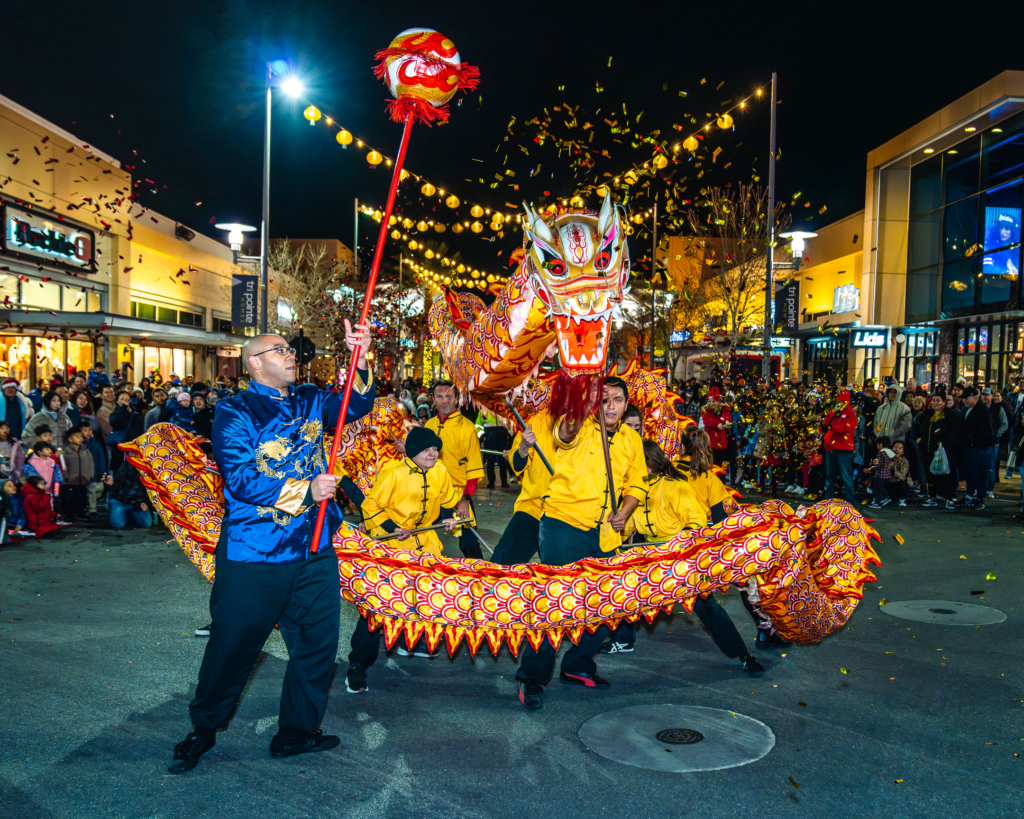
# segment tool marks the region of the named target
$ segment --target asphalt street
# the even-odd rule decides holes
[[[173,747],[189,730],[187,711],[205,644],[192,630],[208,621],[208,585],[162,528],[145,531],[80,530],[64,539],[0,547],[0,816],[5,817],[486,817],[826,817],[1019,817],[1024,809],[1023,537],[1010,500],[999,500],[970,515],[914,506],[875,511],[882,568],[847,627],[821,644],[757,653],[769,672],[754,680],[721,654],[694,618],[678,612],[641,629],[635,653],[598,658],[612,690],[598,694],[552,682],[542,712],[527,713],[514,697],[515,660],[507,653],[412,658],[384,657],[370,670],[368,694],[346,694],[343,676],[355,609],[344,604],[339,664],[323,728],[342,737],[342,746],[331,752],[273,761],[268,754],[287,655],[279,634],[272,635],[228,729],[192,773],[180,777],[165,774]],[[609,710],[645,704],[697,705],[729,710],[761,720],[776,733],[775,749],[753,764],[709,773],[665,773],[623,765],[590,752],[576,735],[582,723]],[[978,628],[899,621],[878,606],[884,601],[927,599],[988,605],[1007,613],[1005,622]],[[493,546],[512,511],[514,491],[483,491],[478,507],[484,536]],[[718,596],[751,646],[755,631],[735,592]]]

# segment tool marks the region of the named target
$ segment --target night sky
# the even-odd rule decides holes
[[[582,109],[600,132],[597,144],[610,149],[602,167],[620,174],[652,151],[612,142],[604,119],[614,111],[617,122],[644,112],[638,128],[677,142],[689,133],[672,129],[688,114],[702,124],[728,100],[738,100],[780,74],[778,195],[787,201],[800,191],[793,219],[801,225],[821,226],[863,207],[866,152],[1005,69],[1024,69],[1020,40],[1024,3],[834,3],[347,3],[185,0],[155,3],[8,3],[4,10],[0,92],[137,170],[143,204],[212,236],[212,220],[260,223],[264,62],[284,58],[305,79],[308,99],[299,104],[279,94],[274,105],[271,235],[352,239],[353,197],[383,206],[391,171],[382,164],[373,170],[353,146],[344,151],[322,124],[311,129],[301,115],[309,100],[385,154],[395,154],[401,129],[384,115],[388,91],[372,75],[373,53],[406,27],[420,25],[439,30],[455,42],[464,61],[480,66],[481,87],[452,110],[451,124],[413,132],[406,167],[466,199],[493,206],[573,193],[572,171],[548,143],[541,149],[525,122],[562,103]],[[757,173],[767,183],[768,105],[760,102],[736,117],[736,130],[711,135],[723,152],[701,182],[690,181],[686,196],[698,194],[702,185],[747,182]],[[471,263],[497,272],[519,236],[491,244],[480,235],[443,236]],[[506,155],[522,191],[489,188]],[[429,218],[415,186],[398,203],[405,211]],[[377,225],[363,216],[359,245],[372,248]],[[509,143],[502,139],[515,116]]]

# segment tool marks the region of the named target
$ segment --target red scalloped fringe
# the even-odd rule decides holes
[[[449,107],[445,105],[439,108],[435,108],[427,101],[411,96],[403,96],[385,104],[391,120],[402,124],[411,116],[414,122],[422,123],[431,126],[435,122],[447,122],[449,117]]]
[[[565,369],[560,369],[552,388],[549,409],[555,417],[564,417],[573,422],[581,420],[592,413],[602,398],[604,377],[601,373],[595,374],[570,375]]]

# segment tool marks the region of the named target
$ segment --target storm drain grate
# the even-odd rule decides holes
[[[665,729],[657,733],[656,738],[660,741],[668,744],[681,745],[689,745],[699,743],[704,739],[704,735],[698,731],[686,728],[672,728]]]

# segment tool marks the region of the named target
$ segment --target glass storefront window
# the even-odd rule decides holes
[[[18,379],[21,384],[23,391],[27,393],[32,387],[30,377],[31,373],[30,366],[33,351],[32,338],[25,336],[0,336],[0,377],[6,378],[11,377]]]
[[[942,317],[949,318],[969,315],[973,311],[975,302],[975,261],[972,257],[943,265],[941,295]]]
[[[982,185],[987,188],[1024,176],[1024,121],[1024,116],[1018,115],[1001,125],[1001,134],[988,131],[983,134],[983,147],[981,163]]]
[[[906,322],[926,321],[935,318],[937,304],[939,275],[937,266],[908,272],[907,277],[906,308]],[[936,252],[938,246],[936,242]]]
[[[943,243],[943,259],[947,261],[971,255],[978,241],[978,211],[979,201],[977,197],[973,197],[949,206],[944,209]]]
[[[18,287],[19,281],[16,275],[10,274],[0,274],[0,303],[8,298],[12,302],[16,303],[19,301],[18,294]]]
[[[38,309],[59,311],[61,307],[61,286],[55,283],[31,281],[23,284],[21,298],[21,304]]]
[[[910,214],[914,216],[933,210],[939,207],[941,203],[941,180],[942,154],[938,154],[914,167],[911,180],[910,203]]]
[[[944,184],[944,203],[948,205],[978,192],[980,181],[980,157],[981,135],[977,134],[944,152],[943,180]]]
[[[940,212],[936,211],[910,221],[908,236],[908,271],[937,265],[940,245]]]
[[[158,372],[162,380],[169,380],[172,374],[176,375],[180,378],[190,375],[194,376],[197,380],[201,380],[201,374],[195,373],[195,353],[191,350],[145,346],[136,346],[133,351],[133,378],[136,384],[145,376],[151,378]]]

